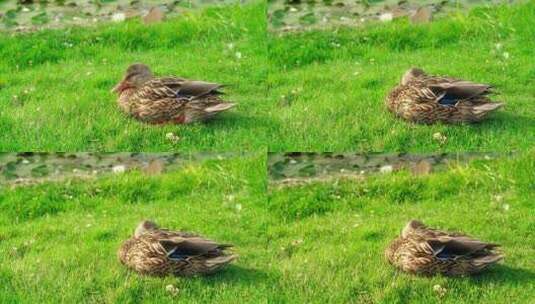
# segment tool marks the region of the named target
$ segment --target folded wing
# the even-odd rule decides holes
[[[145,83],[142,88],[136,91],[136,96],[134,97],[144,100],[158,100],[172,98],[184,98],[193,99],[203,97],[209,95],[214,95],[223,94],[218,90],[224,85],[200,81],[187,80],[187,79],[175,77],[167,77],[165,78],[155,78]]]
[[[223,250],[232,246],[227,244],[219,244],[213,241],[198,237],[184,238],[179,236],[160,240],[160,243],[165,249],[169,258],[177,260],[188,259],[186,258],[197,256],[215,257],[224,255]]]

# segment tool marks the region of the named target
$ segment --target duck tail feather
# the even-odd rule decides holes
[[[237,104],[233,103],[221,103],[214,106],[209,107],[203,110],[206,112],[210,113],[215,112],[219,112],[227,110],[235,106]]]
[[[481,257],[475,258],[472,263],[476,266],[481,267],[485,267],[491,264],[497,263],[498,262],[504,258],[504,255],[498,253],[494,253]]]
[[[486,104],[478,105],[472,108],[473,113],[476,115],[483,115],[490,112],[498,109],[502,107],[503,105],[503,103],[484,103]]]
[[[210,269],[215,270],[216,270],[230,263],[239,257],[238,256],[233,254],[231,255],[227,255],[210,258],[205,261],[205,266]]]

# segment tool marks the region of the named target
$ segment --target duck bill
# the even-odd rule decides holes
[[[111,92],[114,93],[120,93],[125,90],[125,89],[129,87],[128,83],[126,81],[122,80],[122,81],[117,84],[117,85],[112,88]]]

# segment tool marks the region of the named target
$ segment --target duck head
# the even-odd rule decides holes
[[[401,232],[401,237],[405,238],[409,235],[414,231],[420,229],[425,229],[426,227],[421,221],[412,219],[408,222]]]
[[[417,77],[425,76],[426,74],[423,69],[413,67],[406,71],[402,77],[401,82],[402,85],[405,85],[414,79],[419,78]]]
[[[141,222],[140,222],[136,228],[134,234],[135,237],[138,237],[148,232],[153,231],[159,228],[159,226],[154,222],[149,220],[145,220]]]
[[[123,78],[112,90],[112,92],[120,94],[122,92],[127,89],[133,88],[137,88],[141,86],[153,77],[152,73],[150,69],[147,65],[141,63],[137,63],[129,66]]]

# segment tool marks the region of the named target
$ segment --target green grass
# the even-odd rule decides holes
[[[266,251],[264,196],[266,186],[264,156],[252,156],[243,158],[192,164],[177,172],[151,177],[136,172],[89,182],[47,184],[26,188],[18,188],[0,193],[0,303],[139,303],[148,301],[153,303],[170,302],[176,300],[165,290],[168,283],[180,288],[179,299],[199,303],[215,302],[232,303],[234,299],[259,299],[273,292],[273,277],[266,266],[270,261]],[[141,277],[126,270],[117,260],[116,251],[121,242],[132,234],[136,224],[143,218],[152,218],[167,227],[174,227],[197,232],[214,239],[235,244],[240,261],[220,274],[205,278],[190,279]]]
[[[282,118],[281,129],[270,141],[270,149],[276,151],[434,151],[438,150],[455,151],[479,150],[492,151],[531,148],[535,132],[535,96],[533,92],[535,69],[531,59],[534,33],[535,1],[526,5],[514,6],[501,6],[490,9],[475,9],[467,15],[460,14],[439,20],[427,25],[411,25],[407,20],[399,20],[392,23],[372,25],[365,29],[346,29],[304,32],[299,34],[271,38],[269,42],[270,61],[277,71],[268,75],[271,104],[276,105],[281,95],[290,96],[290,106],[280,106],[276,113]],[[475,125],[450,126],[446,125],[420,126],[398,120],[385,110],[384,99],[388,92],[399,80],[404,71],[412,66],[419,66],[433,74],[442,74],[494,84],[499,94],[494,98],[505,102],[506,107],[488,121]],[[437,131],[448,137],[447,143],[442,145],[432,138]],[[509,58],[505,60],[503,52],[508,52]],[[499,42],[501,50],[495,50]],[[298,90],[298,94],[292,94],[292,90]]]
[[[41,150],[167,151],[172,150],[202,151],[257,150],[287,151],[291,150],[342,151],[433,151],[486,150],[490,151],[523,150],[530,147],[535,138],[535,96],[533,92],[535,69],[533,65],[535,1],[523,5],[480,8],[468,14],[453,15],[426,25],[411,25],[405,19],[383,24],[372,24],[366,28],[317,31],[285,35],[269,35],[266,31],[266,2],[211,8],[186,14],[161,24],[145,26],[137,20],[91,28],[49,31],[13,37],[3,35],[0,41],[0,151]],[[138,60],[152,66],[155,72],[230,84],[227,97],[240,105],[211,123],[188,126],[153,126],[139,123],[120,113],[109,90],[120,78],[127,65]],[[433,73],[446,74],[494,84],[499,92],[496,99],[506,102],[506,107],[486,122],[470,126],[418,126],[397,120],[384,109],[383,100],[388,91],[398,80],[402,72],[410,66],[420,66]],[[175,145],[164,136],[170,131],[182,138]],[[432,138],[437,131],[449,139],[442,145]]]
[[[287,188],[272,188],[266,197],[265,157],[261,155],[193,163],[178,171],[156,176],[146,176],[135,172],[84,182],[52,183],[0,191],[0,303],[163,303],[177,301],[186,303],[465,303],[530,303],[535,294],[532,282],[535,278],[533,209],[535,159],[533,151],[513,159],[498,161],[480,161],[428,176],[414,177],[405,172],[375,176],[363,182],[344,180]],[[116,259],[116,251],[121,242],[130,235],[137,222],[144,218],[152,218],[164,226],[187,229],[221,241],[234,243],[240,258],[224,271],[210,277],[189,279],[169,277],[157,278],[140,276],[124,268]],[[462,231],[486,240],[501,243],[506,256],[505,262],[474,278],[418,277],[397,272],[383,258],[383,248],[410,218],[419,218],[432,226]],[[170,283],[181,291],[175,298],[164,289]],[[448,290],[442,298],[432,289],[437,283]]]
[[[532,232],[535,227],[533,198],[535,194],[535,155],[531,153],[516,159],[491,163],[487,161],[476,162],[467,167],[454,167],[449,171],[416,178],[407,173],[397,173],[391,176],[380,175],[362,182],[342,180],[296,187],[273,189],[269,199],[269,213],[279,218],[278,223],[270,228],[269,233],[279,260],[278,266],[284,277],[280,283],[281,294],[285,294],[289,302],[302,303],[506,303],[531,303],[535,295],[535,289],[531,283],[535,279],[534,248],[535,237]],[[459,230],[485,240],[501,243],[506,256],[504,263],[479,276],[471,278],[419,277],[398,272],[385,261],[382,253],[389,241],[396,236],[407,221],[414,218],[420,219],[431,226],[452,230]],[[438,284],[448,290],[442,298],[433,289]],[[295,245],[295,240],[300,240],[301,244]]]
[[[67,30],[48,31],[16,37],[0,36],[0,55],[3,59],[0,65],[0,110],[2,117],[0,121],[0,150],[7,151],[45,150],[52,151],[87,151],[91,150],[114,151],[147,151],[194,150],[198,151],[259,150],[261,146],[258,141],[246,142],[257,134],[263,134],[268,119],[262,114],[267,110],[264,101],[265,95],[266,61],[264,5],[260,3],[245,6],[233,5],[226,8],[208,8],[199,12],[188,13],[164,23],[147,27],[137,20],[116,24],[102,25],[96,28],[75,28]],[[140,123],[123,115],[116,106],[116,96],[109,91],[120,80],[128,65],[134,62],[143,62],[151,66],[155,73],[161,75],[175,74],[184,77],[229,84],[226,98],[240,104],[238,108],[205,125],[182,126],[153,126]],[[164,136],[171,131],[181,138],[176,145]],[[13,95],[17,95],[19,100],[13,100]],[[34,89],[27,94],[23,91]]]
[[[515,158],[492,161],[479,161],[428,176],[414,177],[405,172],[370,177],[362,182],[342,180],[267,190],[265,154],[193,163],[176,172],[153,176],[132,172],[89,181],[71,181],[0,190],[0,303],[118,303],[164,302],[275,303],[529,303],[535,296],[534,234],[535,158],[535,110],[533,50],[535,46],[535,1],[524,5],[477,9],[466,15],[454,15],[427,25],[410,25],[405,19],[355,30],[346,28],[269,36],[266,30],[265,2],[205,9],[147,27],[138,21],[0,37],[0,151],[172,151],[382,151],[493,151],[530,150]],[[109,90],[119,79],[128,64],[139,61],[152,65],[155,72],[229,84],[227,98],[240,105],[209,123],[186,126],[150,126],[133,120],[120,113]],[[435,74],[447,74],[495,84],[506,107],[481,124],[419,126],[397,120],[384,110],[383,98],[409,66],[420,66]],[[116,259],[116,249],[142,218],[152,218],[164,226],[193,230],[213,239],[234,243],[240,260],[221,273],[206,278],[142,277],[125,269]],[[474,278],[417,277],[395,271],[382,257],[384,247],[410,218],[418,218],[432,226],[464,232],[503,245],[505,262]],[[164,289],[169,283],[181,289],[175,298]],[[437,283],[448,290],[442,298],[432,289]],[[437,131],[448,137],[443,145],[432,138]],[[165,137],[171,131],[181,138],[176,144]]]

